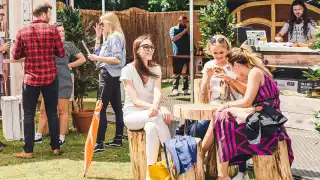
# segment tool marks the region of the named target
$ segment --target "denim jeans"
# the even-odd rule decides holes
[[[98,133],[97,139],[97,143],[101,143],[104,141],[107,128],[107,121],[106,110],[108,106],[109,102],[110,102],[113,109],[115,113],[116,119],[116,137],[118,137],[122,138],[123,134],[124,124],[123,119],[123,115],[121,98],[121,94],[119,77],[113,77],[109,74],[107,70],[103,69],[102,69],[100,74],[99,77],[99,87],[104,87],[104,88],[100,88],[101,91],[103,89],[102,96],[102,101],[103,105],[102,109],[100,113],[100,117]]]
[[[176,90],[174,89],[178,90],[179,86],[179,82],[181,78],[180,75],[175,75],[173,85],[173,89],[171,90]],[[187,75],[183,77],[183,86],[182,90],[188,90],[189,88],[188,77]]]
[[[196,129],[196,133],[195,137],[198,137],[202,139],[205,135],[209,126],[210,122],[210,120],[200,120],[200,122],[199,120],[196,128],[196,124],[195,121],[190,121],[190,124],[187,126],[189,126],[188,130],[188,134],[191,136],[195,135],[194,134],[195,129]]]
[[[27,153],[32,153],[34,147],[35,127],[34,116],[35,118],[36,107],[38,100],[39,95],[41,90],[44,100],[46,112],[48,119],[49,131],[51,136],[51,140],[50,144],[53,150],[60,149],[59,140],[59,121],[57,113],[58,97],[58,87],[59,85],[57,76],[54,81],[47,85],[39,86],[31,86],[27,84],[23,84],[22,94],[22,98],[24,113],[24,121],[23,119],[24,127],[24,143],[25,141],[24,150]]]

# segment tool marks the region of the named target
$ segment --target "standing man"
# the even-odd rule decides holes
[[[190,55],[190,41],[189,28],[188,24],[189,22],[186,16],[180,16],[179,19],[179,25],[175,26],[170,29],[170,36],[172,43],[173,50],[173,54],[174,56],[181,55]],[[172,93],[174,95],[178,95],[179,93],[178,89],[179,85],[179,82],[182,74],[182,70],[184,65],[187,65],[187,69],[186,74],[183,78],[183,86],[182,90],[184,94],[188,94],[190,93],[188,81],[189,67],[190,59],[182,58],[173,58],[173,67],[174,79]]]
[[[10,42],[4,43],[4,42],[3,38],[0,38],[0,101],[1,99],[1,91],[2,87],[3,73],[3,58],[4,60],[3,54],[9,50],[10,48]],[[5,16],[5,12],[3,7],[4,6],[0,5],[0,31],[3,31],[2,26],[3,28],[2,24]],[[3,144],[0,140],[0,148],[5,146],[5,144]]]
[[[283,37],[287,32],[288,34],[288,38],[289,42],[293,42],[295,46],[308,46],[309,43],[314,41],[314,37],[313,34],[316,29],[316,22],[308,17],[308,10],[306,6],[303,1],[299,0],[297,0],[292,3],[291,7],[290,18],[284,25],[280,32],[276,35],[275,40],[279,42],[283,42]]]
[[[23,98],[24,120],[24,151],[13,155],[20,158],[32,158],[34,145],[35,129],[34,119],[39,95],[41,90],[45,104],[49,127],[49,131],[51,135],[51,140],[50,144],[54,155],[60,155],[59,134],[59,122],[57,114],[58,94],[58,82],[55,55],[59,57],[65,57],[65,51],[58,30],[54,26],[47,24],[50,22],[52,14],[52,6],[46,2],[42,2],[34,9],[33,14],[35,20],[29,25],[19,30],[17,34],[15,46],[13,52],[13,57],[17,60],[25,57],[25,66],[24,81],[22,93]]]

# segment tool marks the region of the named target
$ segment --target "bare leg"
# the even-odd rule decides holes
[[[46,133],[47,123],[48,122],[46,112],[44,102],[42,97],[40,109],[40,116],[39,121],[38,128],[37,132],[43,135],[47,134]]]
[[[214,122],[216,121],[212,120],[211,120],[208,128],[204,138],[203,137],[202,146],[202,150],[203,154],[202,154],[204,158],[206,152],[214,145]]]
[[[68,133],[69,127],[68,111],[69,99],[58,99],[58,108],[60,124],[60,135],[64,135]]]
[[[220,161],[219,152],[218,154],[218,149],[216,149],[217,161],[217,166],[218,176],[218,180],[228,180],[229,176],[228,178],[228,171],[229,163],[228,161],[224,162],[221,163]]]

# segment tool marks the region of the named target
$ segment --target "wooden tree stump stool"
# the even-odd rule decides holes
[[[201,142],[202,142],[200,138],[195,138],[197,143],[197,162],[186,172],[180,175],[178,175],[174,167],[174,163],[168,150],[167,151],[167,155],[169,164],[171,179],[174,180],[205,180],[204,168],[204,164],[202,156],[202,149]]]
[[[146,178],[147,165],[146,156],[146,135],[144,130],[140,130],[135,130],[137,131],[132,130],[128,130],[128,137],[130,154],[131,168],[132,179],[135,180],[145,180]]]
[[[272,154],[274,155],[264,156],[255,155],[253,156],[253,160],[255,179],[258,180],[264,180],[268,179],[277,180],[291,180],[293,179],[288,154],[288,150],[286,141],[282,141],[278,143],[278,147],[274,153]]]

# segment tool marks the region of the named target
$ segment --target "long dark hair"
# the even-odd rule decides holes
[[[141,43],[145,40],[151,40],[151,36],[149,35],[141,35],[143,36],[139,36],[134,42],[133,45],[133,49],[134,61],[137,63],[134,63],[134,65],[143,83],[146,84],[146,82],[143,77],[150,77],[159,78],[159,75],[156,74],[152,72],[148,69],[144,63],[142,58],[140,54],[138,54],[138,50],[140,47]],[[147,62],[149,67],[159,66],[153,60],[151,60]]]
[[[297,22],[297,18],[294,13],[293,8],[294,6],[299,5],[303,7],[303,13],[302,17],[303,23],[303,33],[307,40],[308,40],[308,23],[312,23],[313,26],[316,26],[314,22],[308,17],[308,9],[305,4],[302,0],[297,0],[292,3],[290,11],[290,18],[288,22],[289,23],[289,27],[288,32],[289,30],[290,39],[292,38],[293,34],[294,27],[294,23]]]

